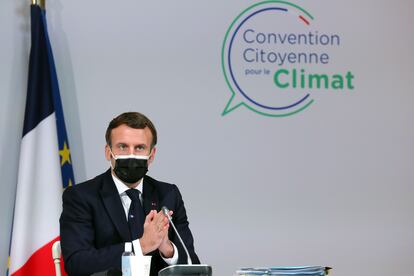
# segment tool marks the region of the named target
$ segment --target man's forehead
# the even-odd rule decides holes
[[[132,128],[126,125],[122,125],[118,127],[113,129],[111,133],[111,138],[113,143],[126,143],[143,144],[150,143],[152,140],[152,134],[149,128],[147,127],[138,129],[136,128]]]

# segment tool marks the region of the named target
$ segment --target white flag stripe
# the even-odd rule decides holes
[[[52,114],[40,122],[38,126],[23,137],[21,145],[20,159],[13,228],[13,232],[10,270],[11,274],[21,267],[29,258],[34,252],[58,236],[59,236],[59,218],[62,208],[61,198],[62,190],[60,159],[58,152],[58,148],[55,113]]]

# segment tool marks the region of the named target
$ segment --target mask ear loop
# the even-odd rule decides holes
[[[115,160],[117,159],[113,153],[110,146],[109,145],[109,150],[112,156]]]
[[[109,145],[109,150],[113,159],[116,160],[117,159],[113,153],[110,146]],[[109,160],[111,169],[114,170],[114,168],[112,164],[111,160]]]

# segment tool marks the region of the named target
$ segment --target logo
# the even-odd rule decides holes
[[[238,15],[233,21],[226,32],[222,47],[221,60],[224,77],[231,94],[230,98],[222,114],[223,116],[241,107],[245,107],[258,114],[271,117],[284,117],[293,115],[308,109],[319,99],[328,95],[343,93],[348,93],[354,89],[354,74],[349,69],[343,68],[344,64],[334,60],[341,54],[342,38],[338,33],[321,31],[314,22],[314,17],[302,7],[286,1],[264,1],[250,6]]]

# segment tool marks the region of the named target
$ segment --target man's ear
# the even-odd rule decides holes
[[[110,161],[112,156],[111,155],[110,148],[108,144],[106,144],[105,147],[105,156],[106,160]]]
[[[148,161],[149,166],[153,161],[154,161],[156,152],[156,147],[153,147],[150,154]]]

